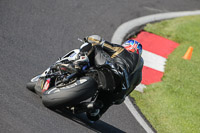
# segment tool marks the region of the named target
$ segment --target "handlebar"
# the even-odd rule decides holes
[[[61,72],[56,72],[51,74],[46,74],[46,77],[59,76],[63,75],[59,73]]]

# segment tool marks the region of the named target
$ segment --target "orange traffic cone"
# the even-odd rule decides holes
[[[193,49],[194,48],[190,46],[187,51],[183,57],[183,59],[190,60],[192,55]]]

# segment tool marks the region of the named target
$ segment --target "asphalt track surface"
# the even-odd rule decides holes
[[[48,109],[43,106],[39,97],[25,88],[26,83],[34,76],[40,73],[61,56],[65,54],[68,51],[79,47],[80,43],[77,38],[82,38],[88,35],[95,34],[102,35],[106,40],[110,41],[113,34],[119,25],[131,19],[151,14],[175,11],[179,11],[196,10],[200,9],[200,2],[197,0],[168,0],[162,2],[158,0],[119,0],[113,1],[101,0],[78,0],[80,1],[67,0],[0,0],[0,85],[0,132],[85,132],[129,132],[134,133],[145,132],[145,130],[140,126],[124,104],[111,107],[103,116],[100,120],[94,124],[89,123],[89,122],[84,115],[75,116],[67,112],[55,112]]]

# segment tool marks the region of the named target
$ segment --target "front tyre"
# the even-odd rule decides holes
[[[26,84],[26,88],[33,92],[35,92],[35,87],[37,82],[29,82]]]
[[[42,97],[42,101],[45,106],[49,108],[55,108],[63,106],[69,106],[78,104],[81,102],[90,98],[95,94],[98,87],[97,83],[93,78],[89,77],[83,77],[73,83],[72,84],[61,87],[53,87],[43,93]]]

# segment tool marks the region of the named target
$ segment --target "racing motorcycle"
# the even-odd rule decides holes
[[[67,53],[67,54],[60,58],[52,65],[48,68],[41,74],[31,79],[31,81],[27,83],[27,88],[32,91],[39,95],[42,99],[43,104],[50,109],[63,108],[67,109],[71,111],[76,114],[81,113],[86,113],[89,119],[93,110],[102,108],[103,104],[98,100],[99,92],[101,91],[105,91],[105,89],[111,89],[114,79],[111,72],[109,68],[110,66],[105,63],[107,65],[102,65],[98,67],[92,67],[88,64],[82,67],[81,71],[77,72],[73,71],[69,64],[72,64],[78,58],[86,58],[85,55],[79,57],[80,49],[76,49]],[[103,62],[101,59],[96,59],[102,62]],[[109,82],[110,86],[106,84]],[[97,57],[98,58],[98,54]]]
[[[110,68],[115,67],[102,57],[105,56],[110,56],[105,53],[100,52],[95,54],[95,66],[90,66],[90,63],[86,64],[82,66],[80,71],[74,71],[72,67],[69,67],[78,59],[84,59],[88,57],[85,55],[80,55],[80,49],[76,49],[67,53],[67,54],[60,58],[53,64],[48,68],[41,74],[31,79],[31,81],[27,83],[27,88],[32,91],[39,95],[42,99],[43,104],[47,107],[51,109],[56,109],[63,108],[68,110],[75,114],[82,113],[86,113],[87,117],[91,120],[93,120],[93,114],[94,110],[98,109],[102,109],[104,106],[99,97],[104,97],[105,92],[113,92],[115,83],[114,75]],[[119,104],[123,102],[125,96],[128,96],[135,87],[135,85],[138,85],[139,81],[137,77],[140,77],[141,72],[143,65],[143,61],[139,61],[139,62],[135,70],[129,77],[131,86],[127,88],[124,86],[124,94],[120,93],[114,95],[113,99],[113,104]],[[79,39],[83,44],[88,42]],[[126,74],[124,79],[128,80]]]

